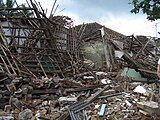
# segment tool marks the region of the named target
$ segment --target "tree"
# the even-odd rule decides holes
[[[135,13],[136,14],[140,12],[141,11],[145,14],[147,15],[147,19],[153,21],[158,20],[156,19],[160,19],[160,0],[133,0],[128,4],[132,4],[134,8],[131,10],[131,13]]]

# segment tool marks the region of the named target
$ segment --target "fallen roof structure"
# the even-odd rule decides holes
[[[70,18],[63,16],[52,17],[52,16],[48,19],[44,13],[42,9],[37,9],[42,7],[40,6],[35,6],[38,4],[31,1],[28,8],[0,8],[1,11],[5,9],[6,13],[1,16],[1,38],[0,40],[1,44],[0,48],[1,52],[0,61],[2,70],[12,74],[21,75],[23,74],[32,76],[33,77],[37,77],[38,74],[45,76],[57,74],[61,77],[65,77],[63,69],[68,65],[64,62],[68,61],[68,58],[72,59],[66,56],[75,50],[73,48],[75,45],[73,31],[69,30],[72,26],[72,21]],[[23,16],[14,16],[6,14],[16,10],[22,10]],[[31,11],[34,16],[29,16],[25,15],[25,11]],[[69,66],[71,64],[68,62]]]

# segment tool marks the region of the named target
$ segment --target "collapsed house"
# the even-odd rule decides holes
[[[38,10],[36,6],[31,1],[32,8],[24,8],[27,11],[31,11],[35,16],[22,16],[24,17],[11,16],[5,13],[1,18],[1,54],[1,65],[4,70],[9,73],[18,75],[25,74],[29,75],[36,78],[38,74],[45,76],[57,74],[63,78],[64,76],[65,78],[63,69],[67,67],[66,61],[68,61],[68,54],[70,54],[70,57],[73,57],[73,51],[75,51],[75,39],[73,34],[73,30],[68,29],[72,27],[72,21],[70,18],[63,16],[59,16],[47,18],[46,17],[42,10]],[[8,11],[20,10],[23,8],[6,8],[5,10]],[[10,57],[12,60],[11,62]],[[0,9],[3,10],[3,8]]]
[[[97,23],[91,23],[73,26],[73,20],[66,16],[55,16],[51,15],[48,19],[41,6],[31,0],[28,4],[29,8],[0,8],[0,11],[8,11],[0,17],[0,86],[0,119],[21,119],[25,120],[27,119],[40,120],[38,119],[52,120],[56,119],[63,120],[71,119],[72,120],[89,119],[93,120],[102,119],[133,119],[137,120],[142,119],[159,119],[159,87],[159,81],[156,75],[157,56],[155,53],[156,47],[155,38],[149,38],[145,36],[126,36]],[[21,11],[22,16],[17,16],[9,14],[10,12],[16,10]],[[27,16],[26,11],[33,12],[32,16]]]
[[[110,71],[117,71],[125,67],[130,67],[135,69],[148,77],[156,78],[157,61],[158,57],[155,53],[157,48],[155,43],[156,39],[151,37],[141,36],[136,36],[136,37],[132,35],[130,36],[126,36],[105,27],[97,23],[92,23],[84,25],[86,27],[83,32],[83,36],[81,39],[83,45],[81,47],[83,54],[84,58],[92,60],[95,64],[96,68],[100,67],[101,68],[105,67],[105,70]],[[78,27],[77,25],[77,29],[81,29],[79,27],[83,25],[79,25]],[[153,75],[150,76],[149,72]]]

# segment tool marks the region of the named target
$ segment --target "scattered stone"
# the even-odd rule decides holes
[[[29,109],[25,109],[19,113],[19,120],[31,120],[31,119],[33,115],[32,111]]]

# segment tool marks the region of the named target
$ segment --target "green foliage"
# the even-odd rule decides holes
[[[128,4],[132,4],[134,8],[131,10],[131,13],[135,13],[136,14],[140,12],[141,11],[145,14],[147,15],[147,19],[151,20],[152,21],[156,21],[154,20],[160,19],[160,0],[133,0]]]

